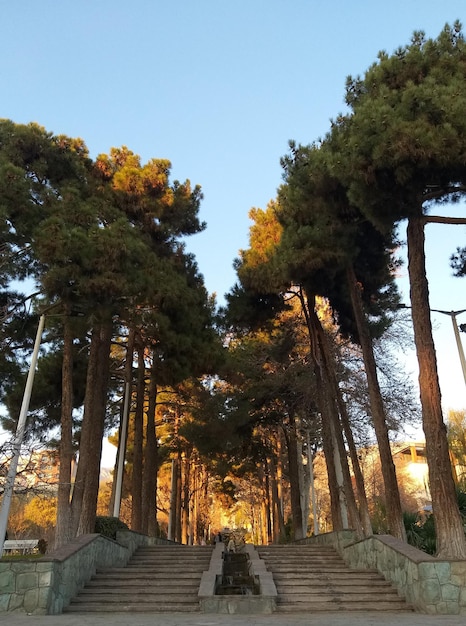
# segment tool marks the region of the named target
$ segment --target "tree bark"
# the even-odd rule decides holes
[[[57,514],[55,534],[55,550],[68,542],[72,539],[71,514],[70,502],[73,453],[72,437],[73,385],[73,336],[69,316],[64,316],[64,324],[62,378],[61,432],[59,453],[60,457],[58,493],[57,498]]]
[[[347,270],[347,280],[350,292],[351,300],[363,356],[368,386],[370,404],[374,428],[378,445],[384,486],[388,525],[392,535],[406,542],[406,533],[404,525],[401,503],[395,467],[392,456],[385,410],[378,380],[377,371],[372,342],[366,317],[364,311],[360,288],[353,267],[349,266]]]
[[[156,536],[157,522],[156,500],[157,486],[158,452],[156,430],[156,422],[157,390],[155,358],[150,376],[148,405],[144,461],[143,476],[142,525],[142,532],[151,536]]]
[[[293,421],[287,430],[284,429],[285,437],[287,442],[288,460],[288,465],[290,485],[291,508],[292,514],[292,519],[293,539],[298,540],[303,538],[303,532],[302,513],[300,492],[299,483],[299,474],[297,448],[297,438],[296,429]]]
[[[171,480],[170,503],[169,515],[168,530],[168,539],[173,541],[176,537],[177,517],[177,508],[178,478],[178,470],[177,466],[178,462],[178,458],[175,454],[172,459],[171,468]]]
[[[426,274],[424,242],[424,217],[409,218],[407,231],[408,253],[408,267],[410,283],[410,292],[415,343],[419,367],[419,382],[426,447],[432,503],[437,539],[437,556],[444,559],[466,559],[466,544],[463,526],[459,511],[451,468],[446,430],[441,409],[441,395],[438,378],[436,356],[431,327],[428,285]]]
[[[330,348],[327,336],[317,315],[314,311],[310,316],[315,315],[316,319],[315,323],[320,346],[323,369],[328,382],[328,386],[330,395],[329,402],[331,406],[336,405],[333,409],[335,429],[337,429],[336,436],[342,462],[343,483],[347,494],[346,500],[351,517],[353,526],[358,536],[372,536],[372,528],[362,472],[360,468],[358,456],[352,432],[349,418],[343,401],[335,372],[336,368],[334,357]],[[352,464],[356,487],[359,498],[359,511],[356,504],[347,458],[346,448],[344,444],[342,428],[345,436]]]
[[[335,466],[339,487],[340,505],[342,509],[342,520],[344,529],[348,527],[346,519],[348,512],[351,523],[358,537],[362,537],[364,533],[363,526],[354,493],[349,468],[346,448],[343,436],[339,401],[340,393],[334,370],[334,365],[326,334],[319,319],[314,306],[315,298],[311,298],[312,306],[308,306],[308,315],[311,326],[314,330],[314,339],[317,343],[318,352],[317,356],[320,366],[321,373],[324,384],[323,388],[326,399],[327,412],[329,419],[329,429],[333,442],[333,450],[335,457]],[[352,442],[352,434],[348,423],[349,441]],[[353,458],[358,456],[353,453]]]
[[[119,465],[120,455],[126,460],[128,425],[129,419],[125,420],[124,409],[125,411],[126,398],[125,394],[129,392],[128,405],[128,415],[130,410],[130,406],[133,390],[133,361],[135,337],[136,332],[134,328],[129,328],[126,350],[126,356],[124,370],[124,387],[125,391],[122,399],[120,413],[119,438],[116,458],[114,468],[111,496],[109,506],[109,515],[113,517],[114,513],[117,481],[116,479]],[[120,442],[125,441],[124,450]],[[126,420],[126,432],[122,433],[125,425]]]
[[[176,497],[176,516],[175,539],[177,542],[182,543],[182,454],[180,450],[178,450],[177,455],[177,463],[176,467],[177,471],[177,479],[176,486],[177,484]]]
[[[278,487],[277,480],[277,472],[274,460],[272,454],[268,459],[268,463],[272,504],[273,535],[272,538],[273,543],[284,542],[286,537],[286,533]]]
[[[78,466],[71,504],[72,516],[72,535],[79,535],[94,532],[99,483],[101,455],[104,430],[109,371],[109,360],[112,332],[112,326],[111,321],[102,321],[93,328],[91,339],[87,373],[83,420],[82,424]]]
[[[329,490],[332,522],[333,530],[342,530],[344,526],[342,509],[340,497],[341,486],[338,480],[335,459],[334,443],[330,426],[331,417],[328,402],[329,394],[325,392],[326,383],[324,377],[317,331],[314,318],[311,319],[311,311],[314,311],[314,298],[312,301],[312,308],[309,304],[309,298],[306,299],[302,290],[300,288],[299,297],[303,313],[305,318],[309,336],[311,362],[312,362],[316,381],[317,403],[320,413],[322,432],[322,442],[326,466]]]
[[[142,489],[143,467],[144,414],[145,394],[145,370],[144,347],[142,339],[137,351],[138,355],[137,389],[136,408],[134,415],[133,467],[132,476],[132,505],[131,526],[133,531],[142,532]]]
[[[189,451],[182,456],[182,492],[181,515],[181,522],[182,526],[181,531],[181,543],[188,545],[192,545],[192,539],[189,532],[190,520],[189,514],[190,512],[190,502],[191,464]]]

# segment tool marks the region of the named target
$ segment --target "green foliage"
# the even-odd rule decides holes
[[[117,531],[124,530],[129,530],[128,526],[123,522],[119,519],[115,517],[99,516],[96,519],[94,532],[102,535],[109,538],[116,540]]]
[[[446,26],[437,39],[427,39],[420,33],[415,34],[410,44],[399,49],[392,55],[381,53],[378,60],[366,72],[363,78],[349,78],[347,84],[347,102],[353,111],[350,116],[340,118],[334,123],[331,133],[339,147],[334,166],[344,177],[349,189],[349,198],[381,229],[391,229],[394,222],[420,215],[431,207],[433,202],[454,201],[464,194],[464,159],[466,128],[464,112],[466,104],[466,46],[460,25],[457,21],[453,26]]]
[[[435,554],[436,550],[436,537],[434,519],[432,515],[430,515],[423,520],[418,513],[413,513],[403,512],[403,520],[406,532],[408,543],[413,546],[429,554]]]
[[[433,514],[423,518],[417,513],[411,513],[403,512],[403,518],[409,544],[429,554],[435,555],[436,551],[436,538],[435,522]],[[466,522],[466,492],[459,487],[456,487],[456,496],[461,515],[464,523]]]

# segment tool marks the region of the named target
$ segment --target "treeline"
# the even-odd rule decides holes
[[[0,124],[0,208],[2,215],[2,310],[1,393],[11,418],[3,424],[13,430],[22,391],[22,375],[31,344],[31,325],[37,324],[37,314],[47,310],[46,352],[40,360],[28,424],[28,437],[49,441],[59,425],[59,477],[56,546],[79,534],[93,531],[99,485],[99,469],[105,428],[119,423],[114,405],[128,381],[130,397],[135,384],[134,436],[132,454],[132,474],[133,522],[135,529],[148,530],[155,511],[156,447],[154,422],[158,388],[177,385],[185,379],[214,371],[222,348],[213,324],[214,304],[206,290],[194,258],[186,252],[182,240],[206,227],[198,219],[201,190],[187,182],[169,182],[170,162],[154,158],[144,165],[128,148],[114,149],[91,160],[83,141],[49,133],[36,124],[18,125],[4,119]],[[28,310],[28,299],[13,287],[26,279],[34,285],[34,306]],[[74,458],[79,458],[74,480],[70,474]],[[143,423],[147,384],[148,422]],[[133,363],[137,364],[135,383],[133,379]],[[147,453],[143,464],[143,446]]]
[[[389,531],[398,538],[406,539],[398,485],[390,448],[387,407],[382,396],[373,342],[390,324],[390,315],[399,305],[394,282],[399,223],[407,221],[408,267],[413,328],[420,373],[419,382],[438,556],[465,558],[466,548],[463,520],[459,513],[442,410],[430,316],[424,245],[424,227],[428,222],[466,224],[466,218],[450,218],[428,215],[433,206],[461,200],[466,192],[466,135],[462,111],[466,101],[466,47],[459,23],[446,27],[436,40],[426,39],[422,33],[415,33],[411,43],[390,56],[383,51],[363,77],[347,78],[346,92],[347,113],[336,117],[325,137],[308,146],[291,142],[289,154],[282,159],[283,181],[276,198],[265,210],[253,209],[250,248],[242,252],[237,264],[239,284],[229,300],[231,314],[243,328],[263,328],[269,311],[287,307],[290,296],[298,302],[309,338],[308,361],[316,381],[313,399],[322,430],[322,443],[326,458],[334,529],[347,527],[348,521],[360,535],[372,533],[368,504],[344,394],[338,374],[339,367],[316,309],[317,296],[327,298],[342,336],[360,346],[369,394],[369,409],[380,453]],[[465,249],[458,249],[450,261],[457,275],[464,275]]]
[[[317,449],[325,453],[333,529],[353,527],[361,537],[373,533],[373,518],[359,453],[369,428],[373,429],[379,451],[389,533],[406,539],[399,487],[390,445],[390,430],[416,411],[412,390],[387,357],[386,339],[393,331],[399,300],[394,281],[400,223],[406,220],[412,317],[420,374],[419,382],[438,554],[443,557],[466,558],[464,529],[457,503],[443,415],[430,318],[423,231],[427,222],[466,222],[429,215],[432,206],[462,199],[466,190],[466,130],[463,112],[466,104],[466,46],[458,23],[431,40],[416,32],[410,44],[389,55],[383,52],[362,78],[348,78],[346,88],[347,113],[334,120],[327,135],[309,146],[292,143],[283,161],[283,182],[268,208],[251,210],[250,246],[236,261],[238,280],[220,313],[206,291],[194,258],[184,250],[183,238],[204,229],[197,216],[202,192],[188,183],[169,182],[170,162],[154,159],[145,164],[125,147],[90,160],[84,142],[50,134],[36,125],[0,124],[0,210],[2,214],[2,308],[1,392],[14,423],[23,371],[36,311],[48,308],[48,350],[41,360],[29,427],[30,436],[47,439],[59,423],[60,467],[56,540],[57,546],[76,534],[94,530],[102,439],[107,426],[123,423],[124,389],[132,407],[127,487],[131,494],[131,527],[155,534],[158,470],[165,459],[171,457],[169,536],[181,540],[205,537],[213,492],[230,508],[240,492],[251,499],[251,525],[260,517],[257,534],[263,541],[302,537],[308,530],[312,460]],[[12,287],[28,276],[37,288],[34,311],[25,311],[26,299]],[[466,253],[460,248],[451,259],[456,274],[463,275]],[[71,462],[79,448],[76,479],[71,481]],[[172,424],[166,437],[159,437],[162,423]]]

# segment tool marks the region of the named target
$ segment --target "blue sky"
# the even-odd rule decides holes
[[[43,0],[1,1],[0,37],[0,115],[22,124],[34,120],[52,132],[83,137],[93,157],[113,146],[126,145],[145,161],[156,156],[172,161],[172,179],[189,179],[203,188],[204,196],[200,217],[208,223],[207,231],[188,240],[188,249],[194,252],[209,291],[218,293],[219,302],[236,280],[232,264],[240,249],[248,246],[249,208],[266,206],[281,182],[280,157],[287,152],[288,139],[310,144],[329,129],[329,120],[343,110],[345,76],[362,74],[382,48],[390,52],[409,41],[414,30],[424,30],[428,36],[436,37],[446,22],[466,21],[466,0],[336,0],[324,2],[313,0],[175,0],[163,2],[156,0]],[[432,308],[466,309],[465,282],[452,279],[447,257],[464,242],[463,227],[429,226],[428,239]],[[439,315],[436,342],[445,358],[438,363],[446,404],[458,407],[466,406],[466,390],[459,365],[450,319]],[[410,299],[403,282],[406,303]]]

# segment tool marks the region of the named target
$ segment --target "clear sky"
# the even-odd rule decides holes
[[[287,152],[288,139],[309,144],[329,130],[329,120],[344,109],[345,76],[363,74],[381,49],[391,52],[409,42],[414,30],[422,30],[435,38],[446,23],[459,19],[466,25],[466,0],[221,0],[40,0],[0,0],[0,115],[19,123],[36,121],[52,132],[83,137],[93,157],[113,146],[126,145],[145,161],[153,157],[168,158],[172,163],[172,179],[189,180],[202,186],[204,194],[200,217],[208,223],[207,231],[188,240],[188,249],[194,252],[209,291],[217,293],[219,302],[236,280],[232,264],[240,249],[248,246],[249,208],[266,207],[281,182],[280,157]],[[429,277],[431,282],[431,307],[452,310],[466,308],[465,281],[452,279],[447,257],[464,242],[464,227],[428,226]],[[442,354],[439,365],[443,393],[448,406],[466,407],[466,393],[449,318],[437,314],[436,342]],[[404,285],[406,303],[410,297]]]

